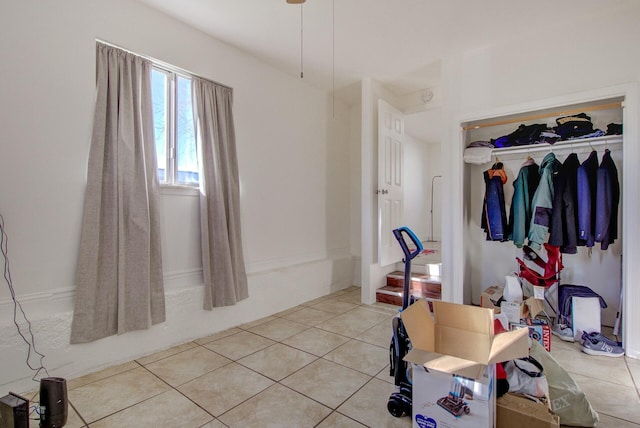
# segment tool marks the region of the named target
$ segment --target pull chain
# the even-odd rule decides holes
[[[301,2],[300,9],[301,30],[300,45],[300,78],[303,79],[304,61],[303,45],[304,35],[304,31],[303,10],[303,5]]]

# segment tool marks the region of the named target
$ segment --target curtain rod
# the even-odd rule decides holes
[[[616,103],[611,103],[587,107],[570,109],[551,113],[542,113],[511,119],[507,119],[474,125],[467,125],[462,127],[466,132],[466,130],[483,128],[507,124],[522,122],[544,118],[569,115],[589,111],[593,111],[616,108],[622,107],[622,102],[614,102]]]
[[[210,79],[197,74],[190,71],[165,62],[152,57],[135,52],[110,42],[97,38],[96,37],[96,42],[105,45],[119,49],[131,54],[148,60],[164,68],[168,69],[168,71],[176,72],[193,76],[223,87],[228,89],[233,90],[233,88],[229,86]]]

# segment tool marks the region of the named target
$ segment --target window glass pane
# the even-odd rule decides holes
[[[167,120],[168,102],[167,98],[168,76],[163,72],[156,69],[152,69],[152,98],[156,155],[157,159],[158,177],[159,181],[163,183],[167,181],[167,139],[168,135],[167,128]]]
[[[177,168],[176,182],[183,184],[198,184],[198,167],[195,131],[193,116],[191,85],[191,79],[186,78],[181,76],[177,76],[176,113],[176,146]]]

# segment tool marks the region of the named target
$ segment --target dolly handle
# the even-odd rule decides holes
[[[423,251],[423,247],[421,242],[413,232],[406,226],[403,226],[393,230],[393,234],[399,243],[404,254],[406,260],[411,260],[421,253]],[[409,249],[406,242],[404,234],[408,235],[409,237],[416,247],[416,248],[412,253]]]

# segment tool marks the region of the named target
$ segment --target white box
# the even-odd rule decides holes
[[[452,427],[461,428],[495,427],[495,407],[495,368],[494,364],[487,366],[483,377],[479,379],[473,379],[431,369],[426,369],[423,365],[413,364],[413,428],[420,428]]]
[[[421,298],[400,314],[413,347],[403,359],[412,364],[413,378],[413,428],[495,428],[495,364],[528,355],[528,329],[522,329],[494,334],[494,310],[490,309],[437,301],[432,301],[433,315],[427,301]],[[467,399],[468,414],[463,411],[457,418],[445,410],[446,402],[442,406],[437,403],[453,391],[455,397],[456,389],[451,387],[456,379],[463,380],[475,390],[473,403]]]
[[[572,299],[572,327],[574,335],[574,339],[580,341],[583,332],[601,332],[601,312],[600,299],[597,297],[574,297]]]

